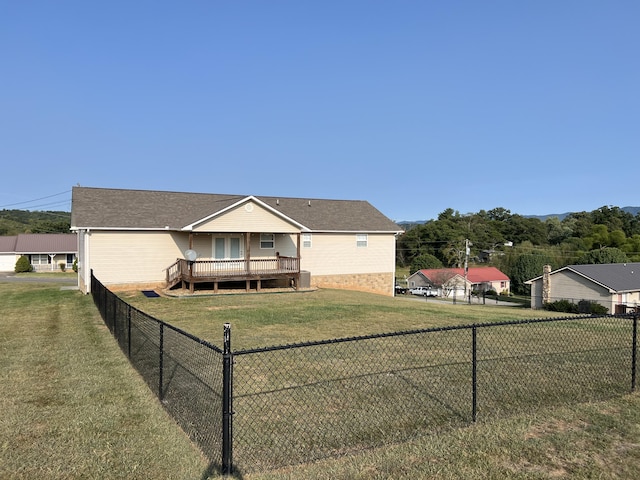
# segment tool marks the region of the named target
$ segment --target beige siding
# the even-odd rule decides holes
[[[312,276],[319,275],[354,274],[388,272],[395,272],[395,236],[391,234],[368,234],[368,247],[356,247],[356,233],[346,233],[324,234],[314,233],[312,237],[312,248],[301,248],[301,269],[310,271]]]
[[[199,232],[272,232],[289,233],[298,232],[299,228],[294,225],[275,215],[272,212],[253,202],[249,202],[228,211],[221,215],[201,224],[196,226],[193,230]]]
[[[163,282],[165,278],[165,269],[178,258],[182,258],[184,250],[188,249],[188,236],[171,232],[110,232],[94,231],[89,234],[89,246],[91,258],[91,266],[97,279],[106,284],[126,284]]]

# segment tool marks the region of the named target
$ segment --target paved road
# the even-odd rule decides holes
[[[77,285],[77,280],[75,276],[72,276],[68,278],[61,276],[47,276],[47,274],[41,274],[35,273],[27,275],[22,275],[18,276],[13,272],[0,272],[0,282],[10,282],[41,283],[56,283],[62,285]]]
[[[408,294],[406,295],[397,295],[396,298],[404,298],[408,300],[419,301],[429,303],[436,303],[443,304],[454,305],[451,300],[443,300],[436,297],[425,297]],[[497,301],[492,299],[486,299],[486,303],[483,304],[482,298],[472,298],[470,305],[502,306],[511,306],[509,307],[519,306],[519,304],[512,302]],[[469,303],[463,299],[458,299],[456,303],[458,305],[465,305]]]

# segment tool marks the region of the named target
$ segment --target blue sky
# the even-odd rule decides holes
[[[0,0],[0,153],[2,177],[0,208],[69,209],[72,185],[293,197],[367,200],[395,221],[431,219],[449,207],[464,214],[501,207],[523,215],[589,211],[605,205],[640,206],[640,3],[635,0],[437,1],[422,0],[310,1],[28,1]]]

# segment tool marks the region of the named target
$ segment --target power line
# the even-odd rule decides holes
[[[0,208],[4,208],[31,203],[47,199],[58,196],[67,194],[71,192],[71,190],[66,191],[38,198],[31,200],[4,205],[0,205]],[[34,208],[36,207],[32,207],[30,208]]]

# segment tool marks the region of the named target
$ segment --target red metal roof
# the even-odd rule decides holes
[[[495,267],[469,267],[468,269],[467,278],[469,282],[476,284],[485,282],[504,281],[510,281],[509,277]],[[464,268],[444,268],[442,269],[426,269],[420,270],[420,273],[433,282],[438,283],[445,281],[454,276],[457,275],[464,277]]]

